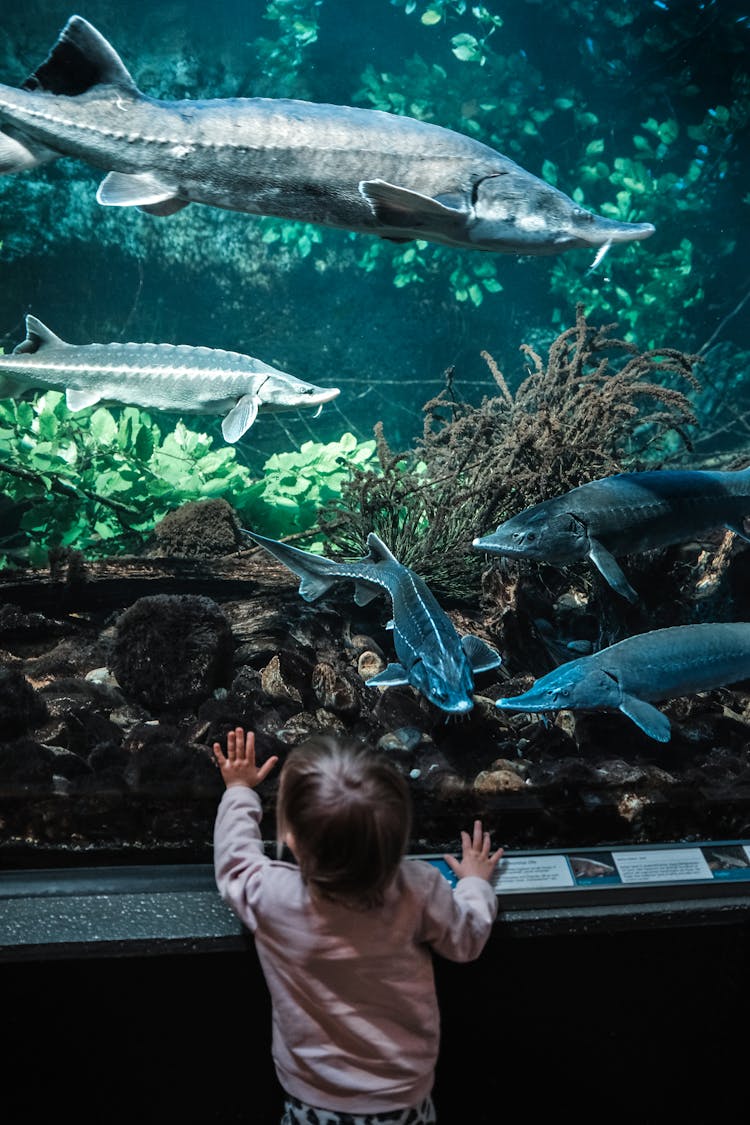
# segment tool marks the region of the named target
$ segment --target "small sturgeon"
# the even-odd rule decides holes
[[[474,548],[492,553],[564,565],[588,557],[613,589],[633,603],[639,598],[614,557],[634,554],[682,542],[723,526],[749,542],[742,520],[750,514],[750,468],[741,471],[659,470],[611,475],[580,486],[528,508],[498,526],[495,532],[473,540]]]
[[[657,701],[718,688],[750,678],[750,623],[703,623],[659,629],[627,638],[592,655],[572,660],[537,680],[529,690],[517,696],[497,699],[498,709],[525,712],[542,712],[571,709],[619,709],[651,738],[664,743],[670,739],[671,729],[669,719],[647,700]]]
[[[435,706],[449,713],[466,713],[473,708],[473,673],[486,671],[500,665],[502,657],[479,637],[469,634],[461,637],[423,580],[397,560],[374,532],[368,535],[369,554],[361,559],[339,563],[248,531],[248,536],[301,578],[299,593],[306,601],[314,601],[328,591],[334,583],[344,580],[355,580],[355,603],[365,605],[384,589],[392,599],[394,648],[399,661],[367,680],[368,685],[388,686],[411,685]]]
[[[233,444],[250,428],[258,414],[317,407],[339,395],[338,388],[321,388],[298,379],[249,356],[219,349],[157,343],[119,343],[74,345],[64,342],[34,316],[26,315],[26,339],[7,355],[0,355],[0,398],[17,397],[31,389],[64,389],[69,410],[78,411],[102,401],[138,405],[146,408],[180,413],[223,414],[222,432],[226,441]]]
[[[653,224],[621,222],[597,216],[488,146],[446,128],[381,111],[281,99],[250,98],[168,101],[144,96],[109,42],[82,17],[72,16],[47,59],[19,90],[0,84],[0,174],[20,171],[68,155],[107,172],[96,195],[101,205],[133,207],[167,216],[194,202],[235,211],[276,216],[362,232],[401,242],[419,238],[452,246],[522,254],[548,254],[646,238],[654,232]]]

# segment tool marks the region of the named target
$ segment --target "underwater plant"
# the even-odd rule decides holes
[[[218,444],[211,435],[191,430],[182,421],[165,433],[146,411],[128,405],[117,412],[104,407],[73,413],[68,410],[62,392],[49,391],[29,401],[0,400],[0,472],[5,496],[0,527],[0,566],[15,563],[45,565],[51,548],[70,547],[86,552],[89,557],[137,552],[144,546],[156,523],[172,510],[191,500],[223,497],[243,521],[269,534],[289,534],[314,525],[318,504],[335,496],[345,473],[340,458],[364,465],[374,450],[374,442],[360,443],[349,433],[329,445],[306,442],[299,451],[272,455],[264,467],[264,479],[259,480],[238,460],[236,447]]]
[[[343,483],[341,499],[326,505],[321,514],[321,527],[333,547],[350,557],[360,553],[368,532],[375,531],[404,563],[418,572],[440,595],[475,598],[484,562],[469,551],[473,537],[528,506],[611,472],[658,466],[692,444],[689,430],[697,421],[687,392],[700,389],[693,370],[698,358],[668,347],[640,351],[631,343],[611,335],[614,325],[591,327],[579,305],[575,325],[563,331],[551,345],[546,361],[529,345],[521,346],[532,368],[513,394],[491,355],[482,353],[499,391],[476,406],[456,400],[450,384],[424,406],[424,433],[410,453],[393,453],[386,442],[382,423],[375,426],[379,470],[353,468],[350,481]]]
[[[263,478],[249,486],[242,499],[243,517],[255,529],[269,536],[285,536],[315,528],[321,508],[338,498],[352,470],[366,472],[371,468],[376,448],[375,440],[360,442],[352,433],[344,433],[339,441],[326,443],[307,441],[297,450],[273,454],[263,465]],[[322,552],[324,543],[319,538],[310,544],[309,550]]]

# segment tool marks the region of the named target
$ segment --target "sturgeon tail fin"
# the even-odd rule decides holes
[[[294,573],[300,577],[299,593],[306,601],[313,601],[325,594],[334,583],[348,577],[339,573],[339,564],[320,556],[295,548],[242,528],[243,533],[264,549]]]
[[[59,95],[74,96],[82,94],[99,84],[116,85],[134,94],[138,93],[135,83],[116,51],[102,35],[87,21],[80,16],[74,15],[67,22],[47,58],[22,84],[23,89]]]

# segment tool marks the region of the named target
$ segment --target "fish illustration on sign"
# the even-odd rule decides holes
[[[665,743],[671,736],[670,721],[651,702],[718,688],[750,678],[750,623],[705,623],[668,627],[629,637],[592,655],[572,660],[538,679],[531,688],[519,695],[496,700],[496,707],[504,711],[538,712],[581,709],[588,710],[619,709],[652,739]]]
[[[340,394],[338,388],[321,388],[298,379],[247,355],[219,349],[159,343],[119,343],[72,345],[59,338],[36,317],[26,315],[26,338],[9,354],[0,356],[0,398],[18,397],[32,389],[64,389],[68,408],[74,412],[104,401],[178,413],[223,415],[222,433],[226,441],[234,444],[252,425],[259,414],[321,406]]]
[[[634,603],[639,598],[623,572],[615,556],[632,555],[685,541],[722,526],[750,542],[742,522],[750,513],[750,468],[737,471],[679,470],[658,470],[611,475],[582,485],[530,507],[499,525],[494,533],[474,539],[473,548],[491,553],[563,565],[588,557],[615,592]]]
[[[23,171],[63,156],[74,157],[106,172],[96,195],[101,205],[139,208],[154,215],[171,215],[193,202],[231,210],[326,225],[398,241],[422,239],[451,246],[517,254],[549,254],[647,238],[655,231],[652,223],[630,223],[599,217],[482,142],[437,125],[376,110],[281,99],[250,98],[168,101],[143,95],[115,50],[91,24],[79,16],[71,16],[47,59],[18,89],[0,85],[0,174]]]
[[[365,605],[383,590],[391,597],[393,609],[392,629],[397,661],[367,680],[367,685],[388,686],[410,685],[441,710],[456,714],[466,713],[473,708],[473,674],[500,666],[501,656],[477,636],[468,634],[461,637],[422,578],[399,562],[374,532],[367,536],[368,556],[348,562],[337,562],[293,547],[250,531],[245,531],[250,538],[300,577],[299,593],[306,601],[314,601],[328,591],[332,585],[343,580],[355,581],[355,603]]]

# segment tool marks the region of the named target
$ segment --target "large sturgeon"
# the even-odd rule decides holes
[[[550,254],[573,248],[594,248],[648,237],[655,228],[649,223],[627,223],[599,217],[491,148],[471,138],[439,126],[375,110],[280,99],[160,100],[143,95],[109,42],[82,17],[71,16],[46,61],[17,89],[0,85],[0,174],[21,171],[66,154],[107,172],[96,195],[102,205],[138,207],[153,214],[169,215],[193,202],[239,211],[311,222],[401,241],[419,238],[453,246],[522,254]]]
[[[613,475],[595,480],[525,509],[497,527],[496,531],[473,540],[473,548],[491,553],[564,565],[588,557],[613,589],[633,603],[638,597],[615,558],[682,542],[722,526],[746,540],[750,538],[743,528],[743,519],[750,515],[750,468],[741,471],[657,470]]]
[[[500,655],[480,638],[471,634],[460,636],[422,578],[399,562],[374,532],[367,536],[368,556],[347,562],[337,562],[262,536],[246,530],[249,537],[301,578],[299,593],[306,601],[314,601],[328,591],[332,585],[343,580],[355,581],[355,603],[366,605],[382,590],[392,599],[393,617],[391,624],[398,663],[389,664],[386,669],[367,680],[367,685],[394,686],[409,684],[437,707],[449,713],[466,713],[473,708],[473,673],[491,669],[501,664]]]
[[[594,654],[569,661],[537,680],[529,690],[517,696],[497,699],[498,709],[525,712],[543,712],[567,709],[619,709],[651,738],[661,742],[669,741],[671,731],[669,719],[648,701],[658,701],[721,687],[750,678],[750,623],[704,623],[663,628],[627,638]]]
[[[0,355],[0,398],[16,397],[31,389],[64,389],[69,410],[78,411],[102,401],[138,405],[148,409],[197,414],[223,414],[222,433],[227,442],[234,443],[250,428],[258,414],[317,407],[339,395],[338,388],[321,388],[298,379],[248,355],[205,347],[149,343],[120,343],[72,345],[59,338],[36,317],[26,315],[26,338],[9,355]]]

